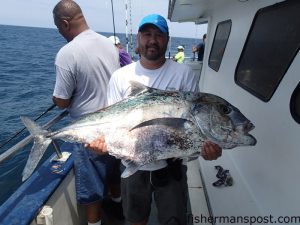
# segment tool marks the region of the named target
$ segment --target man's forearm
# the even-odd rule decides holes
[[[69,107],[69,106],[71,102],[71,101],[70,99],[66,99],[56,98],[54,95],[52,99],[54,101],[52,102],[60,108],[63,109]]]

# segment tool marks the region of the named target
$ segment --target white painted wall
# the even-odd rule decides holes
[[[260,0],[251,0],[243,3],[232,0],[214,11],[210,11],[208,19],[208,47],[206,48],[200,84],[201,91],[217,94],[224,98],[237,107],[253,122],[256,127],[251,133],[257,138],[258,142],[255,147],[246,147],[225,151],[221,159],[211,162],[200,160],[214,215],[246,215],[253,216],[257,215],[266,216],[270,214],[274,216],[298,216],[300,209],[299,180],[300,162],[300,125],[295,122],[291,116],[289,106],[291,96],[300,79],[299,73],[300,69],[300,55],[298,54],[270,101],[266,103],[253,96],[234,82],[234,73],[254,16],[259,8],[275,3],[280,1]],[[217,24],[228,19],[232,19],[232,27],[230,35],[220,68],[218,73],[208,67],[207,62]],[[216,188],[211,185],[216,179],[214,166],[219,164],[230,170],[235,182],[233,187]]]

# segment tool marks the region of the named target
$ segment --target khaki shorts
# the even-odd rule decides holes
[[[127,178],[121,179],[121,189],[123,205],[123,212],[127,221],[133,223],[139,223],[149,218],[151,208],[152,196],[153,196],[158,212],[158,219],[160,224],[169,225],[186,225],[187,201],[187,179],[186,174],[187,168],[185,165],[181,165],[182,176],[181,180],[177,180],[169,173],[167,168],[155,171],[139,171]],[[152,181],[153,176],[157,176],[154,173],[158,173],[159,180],[163,173],[163,182],[155,184]],[[166,177],[168,178],[166,183]]]

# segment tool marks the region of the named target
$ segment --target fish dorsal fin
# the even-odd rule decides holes
[[[141,166],[142,165],[139,165],[136,163],[132,161],[127,161],[128,165],[127,164],[126,168],[121,175],[122,178],[126,178],[130,176],[136,172],[138,171]]]
[[[154,118],[156,119],[148,120],[146,121],[141,123],[134,127],[129,131],[131,131],[137,128],[145,127],[146,126],[157,125],[161,125],[168,126],[176,128],[181,128],[183,127],[185,122],[189,121],[189,120],[181,118]]]
[[[150,88],[136,81],[129,81],[131,87],[131,91],[129,95],[130,96],[134,96],[138,94],[149,90]]]

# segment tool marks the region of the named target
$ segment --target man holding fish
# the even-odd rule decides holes
[[[165,54],[169,39],[169,34],[167,22],[162,16],[156,14],[152,14],[143,18],[139,26],[137,37],[137,44],[139,52],[141,56],[140,60],[122,68],[113,73],[108,86],[108,103],[113,104],[120,101],[128,96],[132,92],[131,81],[136,81],[146,86],[164,90],[191,91],[195,92],[198,91],[198,77],[187,65],[181,64],[165,59]],[[147,224],[150,213],[152,196],[153,192],[158,210],[158,219],[161,224],[173,224],[186,225],[186,210],[187,192],[186,161],[172,160],[161,160],[149,163],[138,168],[138,171],[128,177],[121,179],[123,209],[125,217],[131,224],[138,225]],[[206,141],[201,148],[201,156],[207,160],[214,160],[222,155],[222,149],[216,144]],[[87,147],[101,154],[106,153],[107,147],[104,134],[104,138],[99,138],[87,145]],[[127,166],[127,162],[123,160],[122,163]]]
[[[138,225],[147,224],[151,208],[152,195],[154,197],[158,211],[159,224],[186,225],[187,188],[186,161],[196,159],[200,155],[207,160],[214,160],[222,155],[222,149],[229,149],[239,146],[256,145],[256,139],[248,133],[255,127],[238,109],[222,98],[212,94],[198,92],[199,77],[186,65],[177,63],[171,60],[166,60],[165,55],[169,39],[169,32],[166,20],[160,15],[152,14],[143,18],[138,28],[137,41],[137,51],[140,55],[140,60],[115,71],[109,81],[107,89],[107,100],[110,106],[89,114],[105,105],[105,101],[88,110],[71,110],[75,106],[83,106],[74,102],[77,88],[70,88],[70,84],[81,85],[85,82],[78,81],[75,71],[79,70],[80,75],[87,76],[95,66],[105,67],[106,74],[100,75],[107,81],[113,71],[119,67],[117,51],[110,41],[89,29],[79,6],[73,0],[61,0],[53,10],[54,21],[59,31],[69,43],[60,50],[56,58],[57,79],[53,97],[55,104],[62,108],[68,107],[72,117],[77,119],[70,124],[57,131],[47,131],[27,117],[20,117],[34,138],[34,144],[23,172],[23,180],[27,179],[32,173],[49,145],[55,139],[80,143],[99,154],[83,149],[74,149],[75,154],[87,154],[86,161],[79,164],[85,173],[81,183],[76,181],[77,187],[82,190],[82,183],[85,187],[83,203],[88,204],[92,214],[88,215],[89,224],[101,225],[100,203],[106,191],[107,175],[116,169],[109,168],[108,158],[114,162],[117,161],[112,156],[121,159],[125,168],[121,176],[121,187],[124,215],[131,224]],[[91,81],[89,86],[84,86],[82,90],[100,92],[92,95],[105,100],[106,82],[99,84]],[[87,165],[94,167],[94,164],[101,164],[101,168],[93,174],[86,170]],[[118,186],[119,174],[113,176],[116,180],[116,190]],[[99,193],[85,195],[100,188]],[[121,198],[116,196],[115,202],[120,202]],[[92,52],[99,56],[89,57]],[[88,164],[93,153],[94,160]],[[96,175],[98,171],[102,174],[101,178]],[[107,51],[103,58],[103,49]],[[84,102],[91,105],[91,100]],[[78,64],[74,59],[80,59]],[[98,59],[96,64],[92,59]],[[91,89],[91,85],[98,88]],[[102,50],[97,50],[96,46]]]
[[[221,156],[222,149],[231,149],[238,146],[252,146],[256,144],[256,140],[249,132],[255,127],[238,109],[222,98],[213,94],[198,92],[198,78],[188,66],[170,60],[166,60],[164,56],[169,38],[167,21],[157,13],[145,17],[140,23],[137,38],[138,51],[141,55],[140,61],[131,64],[115,71],[109,82],[107,95],[110,106],[104,108],[94,113],[84,115],[71,124],[56,131],[45,131],[33,121],[25,117],[20,118],[33,136],[34,144],[23,173],[25,177],[30,176],[43,153],[54,139],[60,139],[70,142],[84,143],[90,149],[101,155],[106,153],[122,160],[124,167],[121,177],[121,184],[124,215],[131,224],[146,225],[150,214],[152,197],[154,197],[158,211],[158,219],[161,224],[173,224],[186,225],[187,190],[186,161],[196,159],[200,155],[207,160],[214,160]]]

